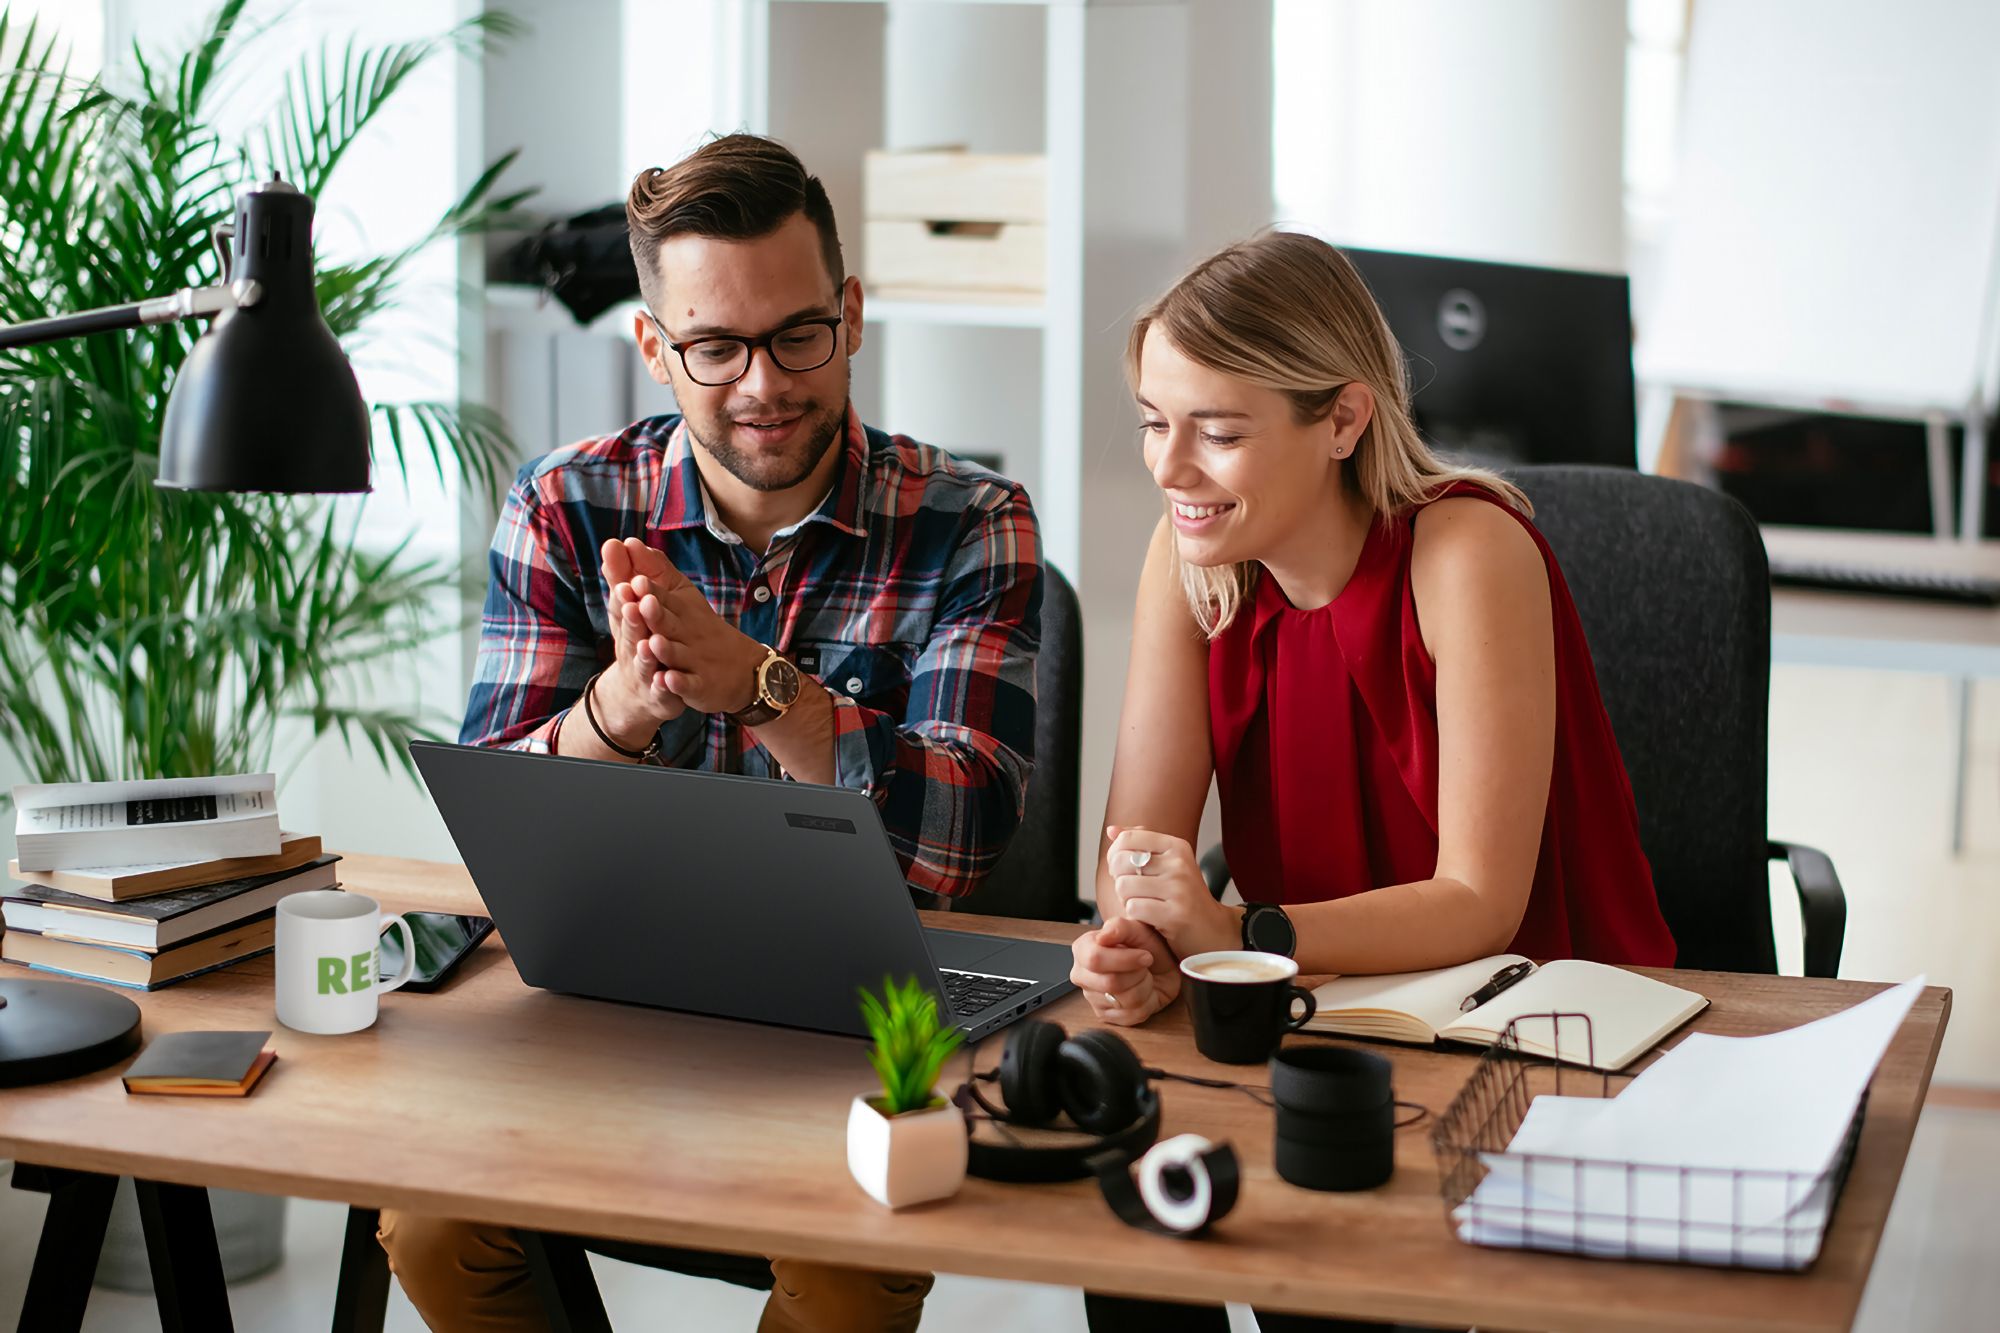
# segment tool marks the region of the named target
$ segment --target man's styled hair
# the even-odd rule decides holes
[[[838,294],[845,278],[833,209],[824,186],[787,147],[772,138],[736,132],[709,141],[670,167],[645,169],[634,179],[626,204],[629,238],[643,297],[658,310],[661,296],[658,253],[661,242],[681,234],[730,240],[753,240],[772,234],[795,215],[803,212],[819,232],[823,261]]]

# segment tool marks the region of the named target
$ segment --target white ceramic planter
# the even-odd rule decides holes
[[[891,1209],[898,1209],[952,1195],[961,1187],[967,1172],[968,1136],[962,1111],[950,1102],[924,1110],[886,1117],[867,1096],[856,1096],[850,1109],[847,1142],[850,1173],[868,1195]]]

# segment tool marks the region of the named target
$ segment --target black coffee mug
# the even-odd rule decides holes
[[[1286,1032],[1299,1030],[1317,1012],[1313,993],[1293,984],[1299,970],[1296,961],[1278,954],[1250,951],[1215,951],[1190,956],[1179,963],[1194,1019],[1197,1049],[1205,1058],[1222,1063],[1247,1064],[1269,1060]],[[1293,1017],[1294,1005],[1303,1000],[1303,1012]]]

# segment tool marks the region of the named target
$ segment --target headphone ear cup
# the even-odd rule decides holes
[[[1061,1042],[1057,1057],[1057,1078],[1062,1108],[1080,1128],[1102,1136],[1131,1126],[1139,1118],[1146,1081],[1143,1065],[1131,1047],[1115,1033],[1097,1028]]]
[[[1010,1121],[1025,1125],[1046,1125],[1054,1121],[1063,1109],[1057,1066],[1058,1054],[1065,1043],[1066,1031],[1058,1024],[1040,1019],[1017,1023],[1008,1033],[999,1069],[1000,1088]]]

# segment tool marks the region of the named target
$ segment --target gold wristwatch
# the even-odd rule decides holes
[[[801,684],[799,671],[791,661],[767,646],[766,655],[755,671],[753,700],[747,707],[729,715],[734,722],[747,727],[758,726],[784,716],[799,697]]]

